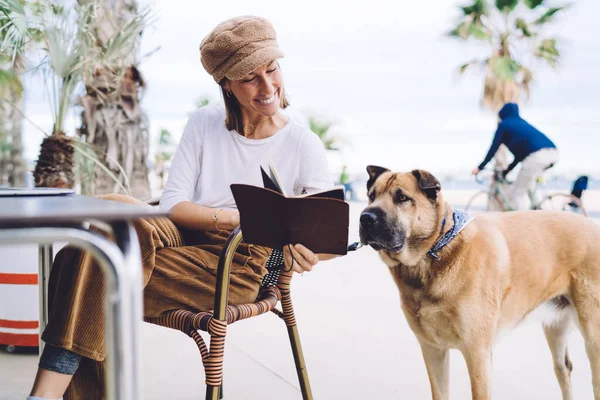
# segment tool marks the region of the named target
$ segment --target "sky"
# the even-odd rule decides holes
[[[156,22],[144,32],[142,44],[142,61],[139,67],[148,85],[142,105],[149,118],[154,142],[161,128],[167,128],[178,139],[197,98],[206,97],[215,102],[221,101],[217,85],[203,69],[199,60],[199,43],[215,26],[226,19],[240,15],[259,15],[269,19],[277,30],[279,45],[285,54],[280,63],[284,74],[286,90],[291,103],[290,115],[302,123],[309,114],[336,122],[331,131],[344,138],[345,151],[328,156],[333,171],[347,164],[351,173],[363,173],[366,165],[375,164],[399,171],[419,168],[446,175],[465,175],[482,160],[491,142],[497,121],[496,116],[480,107],[483,79],[481,70],[459,77],[456,67],[471,59],[486,54],[486,48],[449,39],[443,35],[454,25],[459,0],[437,0],[405,2],[372,0],[367,2],[308,0],[300,2],[230,0],[226,1],[168,0],[141,0],[138,4],[151,7]],[[522,106],[522,116],[549,136],[557,145],[562,156],[554,172],[569,175],[580,173],[600,175],[598,156],[600,149],[600,27],[598,23],[600,4],[597,0],[576,0],[553,28],[559,38],[563,59],[559,69],[553,70],[540,63],[532,64],[535,75],[531,98]],[[26,91],[26,114],[38,125],[49,128],[52,124],[39,82],[32,80]],[[42,135],[28,123],[26,129],[26,155],[35,160]],[[71,126],[77,123],[73,112]]]

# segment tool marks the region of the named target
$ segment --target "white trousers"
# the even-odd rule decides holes
[[[529,196],[535,194],[536,181],[550,165],[558,163],[559,157],[558,149],[553,148],[546,148],[535,152],[526,157],[521,163],[522,165],[521,169],[514,184],[512,195],[514,204],[517,210],[530,210],[532,203],[537,204],[538,199]]]

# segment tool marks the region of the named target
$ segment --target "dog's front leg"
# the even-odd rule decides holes
[[[435,347],[421,341],[420,343],[421,348],[430,382],[432,397],[433,400],[449,400],[449,353],[448,349],[442,349]]]
[[[466,362],[470,379],[472,395],[472,400],[487,400],[491,399],[491,363],[492,357],[491,346],[478,346],[474,343],[470,343],[468,347],[462,351],[464,357]]]

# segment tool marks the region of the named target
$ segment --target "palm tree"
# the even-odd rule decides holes
[[[553,21],[556,15],[568,6],[549,6],[545,0],[494,0],[493,6],[490,0],[473,0],[470,4],[459,7],[461,13],[457,26],[449,32],[449,36],[465,41],[472,40],[489,44],[489,55],[483,59],[474,59],[460,66],[460,72],[463,73],[473,66],[479,65],[485,69],[485,75],[482,105],[496,113],[506,102],[518,103],[523,93],[528,98],[534,74],[530,66],[533,60],[540,60],[555,69],[561,60],[556,38],[544,36],[544,28]],[[508,164],[506,160],[506,151],[503,149],[501,158],[497,152],[496,162],[499,167],[504,167]]]
[[[90,33],[90,18],[93,14],[93,7],[64,8],[51,3],[49,8],[41,11],[40,32],[43,55],[47,61],[41,65],[49,95],[49,102],[51,107],[53,119],[53,125],[51,134],[46,136],[42,142],[38,159],[34,172],[36,187],[74,187],[75,183],[74,167],[75,163],[75,149],[72,137],[68,136],[64,130],[67,113],[74,104],[76,93],[80,86],[84,68],[85,45]]]
[[[312,131],[321,139],[326,150],[335,151],[340,151],[341,149],[340,142],[342,141],[340,137],[336,135],[331,135],[330,129],[333,125],[333,122],[329,121],[324,121],[317,118],[313,116],[308,117],[309,122],[309,126]]]
[[[137,67],[139,61],[138,52],[142,31],[147,23],[147,12],[139,13],[134,0],[77,0],[81,6],[96,4],[95,13],[91,26],[95,43],[90,43],[90,51],[96,53],[96,64],[84,74],[85,94],[79,101],[83,107],[82,122],[79,133],[83,140],[98,150],[102,161],[114,175],[118,177],[120,183],[116,183],[111,177],[97,170],[94,193],[99,194],[115,192],[120,184],[124,184],[129,176],[132,193],[135,197],[144,199],[150,197],[150,187],[148,177],[149,126],[148,119],[141,109],[140,102],[144,85],[143,77]]]
[[[146,21],[145,16],[137,16],[123,24],[106,39],[96,27],[100,13],[97,1],[68,8],[51,3],[40,11],[39,30],[44,58],[40,68],[44,71],[46,88],[49,93],[49,101],[54,119],[52,133],[43,140],[34,174],[36,186],[73,187],[77,177],[88,177],[88,182],[81,182],[84,193],[93,193],[93,180],[104,179],[113,182],[112,191],[123,191],[129,194],[128,175],[111,154],[111,150],[121,143],[116,143],[107,149],[96,145],[92,134],[96,131],[87,129],[97,121],[90,118],[84,121],[82,139],[65,134],[64,127],[67,113],[75,105],[79,91],[85,86],[86,93],[96,93],[101,102],[109,96],[125,99],[133,89],[129,85],[133,73],[122,66],[122,61],[132,50]],[[91,116],[95,110],[85,106],[91,103],[84,98],[81,102],[84,107],[84,116]],[[108,129],[122,125],[121,117],[117,114]],[[113,72],[113,81],[106,81],[105,70]],[[88,173],[90,163],[94,164],[94,173]],[[32,6],[40,4],[33,1]]]

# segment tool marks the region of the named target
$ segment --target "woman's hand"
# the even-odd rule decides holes
[[[289,270],[290,268],[294,271],[300,273],[307,271],[311,271],[314,266],[320,261],[319,256],[301,244],[292,245],[290,244],[283,247],[285,270]]]

